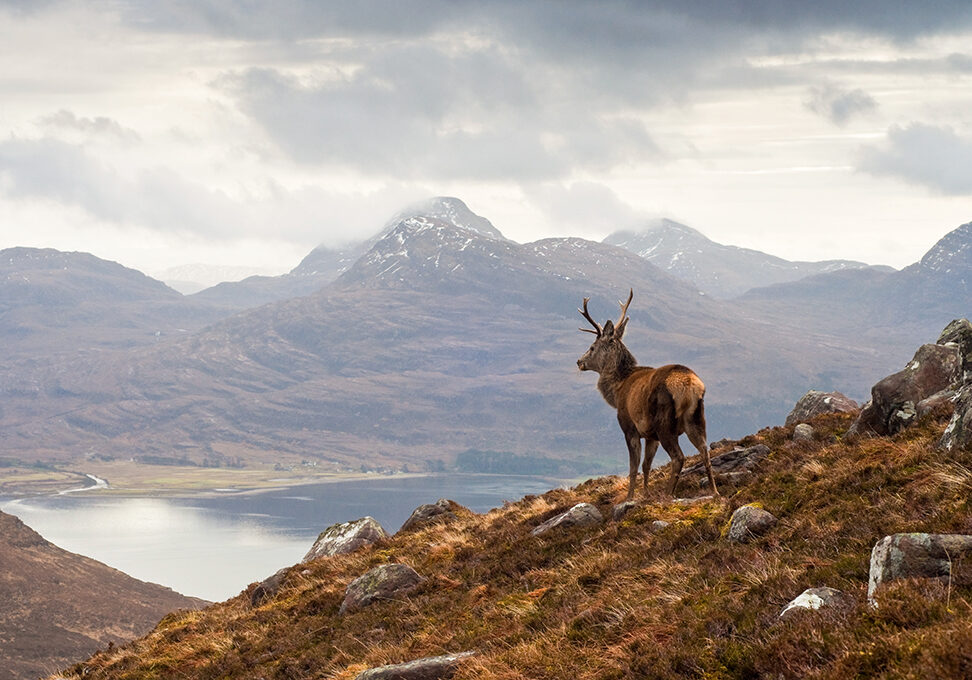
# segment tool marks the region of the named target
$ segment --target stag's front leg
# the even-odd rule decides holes
[[[637,432],[626,434],[627,443],[629,452],[629,481],[627,499],[629,501],[633,499],[635,491],[637,475],[641,456],[641,439]]]

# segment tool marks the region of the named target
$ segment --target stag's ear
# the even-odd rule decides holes
[[[604,323],[603,330],[603,335],[606,337],[612,337],[615,333],[615,327],[613,322],[609,319]]]
[[[626,329],[627,324],[629,320],[628,318],[625,318],[617,327],[615,331],[615,335],[618,340],[622,339]]]

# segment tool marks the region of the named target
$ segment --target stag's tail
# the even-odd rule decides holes
[[[704,428],[704,407],[703,402],[705,391],[705,386],[701,379],[690,369],[679,366],[669,374],[665,380],[665,385],[674,400],[676,418],[679,422],[686,423],[690,421],[700,421]]]

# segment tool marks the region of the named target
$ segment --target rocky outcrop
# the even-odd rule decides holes
[[[459,653],[421,659],[402,664],[388,665],[365,670],[356,676],[354,680],[445,680],[452,677],[461,661],[474,655],[476,652],[469,651]]]
[[[632,500],[633,501],[625,501],[614,506],[612,510],[612,515],[614,520],[617,521],[621,520],[626,515],[637,507],[638,503]]]
[[[374,518],[367,516],[360,519],[348,522],[331,525],[321,533],[311,548],[301,561],[303,563],[324,557],[332,556],[352,552],[389,536],[388,534]]]
[[[571,528],[591,526],[602,522],[603,518],[599,510],[594,506],[588,503],[579,503],[568,510],[546,521],[532,530],[531,534],[535,536],[543,534],[557,528]]]
[[[399,530],[399,532],[404,532],[413,530],[433,523],[453,520],[457,518],[454,510],[462,507],[453,501],[446,499],[440,499],[434,503],[421,505],[414,510]]]
[[[711,458],[711,463],[716,481],[721,482],[739,483],[751,477],[757,467],[771,452],[768,446],[761,444],[748,447],[738,447]],[[683,478],[690,475],[703,475],[700,485],[708,486],[708,480],[705,474],[704,464],[700,462],[686,467],[682,472]]]
[[[972,569],[968,563],[972,562],[972,536],[952,534],[903,533],[887,536],[878,541],[872,549],[867,596],[869,602],[874,603],[877,590],[886,581],[903,578],[928,578],[947,577],[958,583],[965,583],[972,580]]]
[[[355,579],[347,587],[345,597],[339,610],[341,614],[368,606],[378,601],[402,597],[416,588],[424,579],[412,568],[403,564],[387,564],[376,567]]]
[[[919,348],[911,362],[901,371],[886,377],[873,386],[871,392],[872,398],[864,407],[847,434],[864,434],[893,435],[914,422],[917,417],[917,404],[950,387],[962,379],[963,373],[963,361],[958,345],[952,342],[946,345],[926,344]]]
[[[858,411],[860,407],[855,401],[838,392],[824,392],[816,390],[811,390],[798,400],[792,411],[787,416],[784,424],[788,426],[806,422],[817,416],[828,413],[848,412],[852,413]]]
[[[836,589],[828,587],[816,587],[807,589],[786,605],[779,615],[780,620],[786,620],[798,612],[830,608],[846,607],[851,605],[853,601],[851,597]]]
[[[731,517],[727,535],[728,542],[737,543],[744,543],[767,532],[778,523],[778,519],[766,510],[750,505],[746,505],[735,510]]]

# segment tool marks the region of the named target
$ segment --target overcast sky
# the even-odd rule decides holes
[[[312,248],[366,238],[404,205],[432,195],[455,195],[517,242],[562,234],[599,238],[665,216],[692,226],[718,242],[760,249],[790,259],[850,258],[902,267],[914,261],[947,232],[972,219],[972,3],[806,0],[627,2],[400,0],[232,2],[228,0],[0,1],[0,248],[21,245],[87,251],[151,273],[193,262],[289,270]]]

